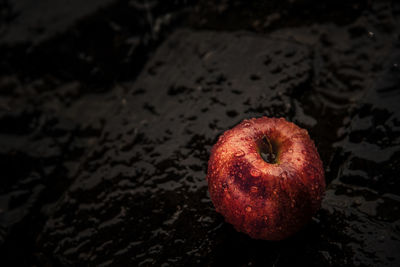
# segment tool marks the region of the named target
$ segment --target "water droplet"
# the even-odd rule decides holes
[[[255,168],[252,168],[250,171],[251,176],[255,177],[259,177],[261,175],[261,171]]]
[[[254,140],[253,139],[251,136],[247,136],[246,135],[245,140],[250,141]]]
[[[247,212],[251,212],[252,208],[249,206],[247,206],[246,209]]]
[[[245,127],[250,127],[251,126],[250,122],[246,122],[242,125]]]
[[[228,199],[231,199],[231,195],[229,194],[230,193],[226,194],[226,198]]]
[[[302,150],[301,153],[304,155],[307,153],[306,150]]]
[[[285,171],[283,171],[280,175],[281,178],[286,179],[288,176],[287,172]]]
[[[296,139],[304,137],[301,135],[303,134],[296,134],[292,136],[291,139],[295,142],[296,142],[295,138]]]
[[[233,154],[235,155],[233,156],[237,157],[241,157],[245,155],[245,153],[241,150],[239,150]]]
[[[293,153],[293,149],[291,148],[287,151],[289,151],[289,153]]]
[[[228,191],[228,185],[225,181],[222,185],[223,191],[226,192]]]
[[[216,184],[213,184],[213,188],[216,189],[217,188]]]
[[[250,190],[252,193],[256,193],[258,191],[258,187],[256,186],[251,186]]]
[[[264,223],[265,222],[269,221],[268,220],[268,216],[264,215],[266,216],[263,216]]]

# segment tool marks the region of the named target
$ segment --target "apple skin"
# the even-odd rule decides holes
[[[322,198],[325,191],[325,182],[323,166],[314,143],[310,138],[307,131],[282,118],[273,118],[263,117],[243,121],[220,136],[218,142],[213,146],[208,164],[207,179],[210,196],[217,212],[223,215],[226,221],[234,226],[236,230],[248,234],[251,238],[270,240],[282,240],[295,233],[307,223],[320,207]],[[265,136],[277,145],[277,159],[275,164],[268,163],[260,156],[258,141]]]

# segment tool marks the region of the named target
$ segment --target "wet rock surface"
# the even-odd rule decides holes
[[[4,262],[22,266],[39,265],[74,266],[78,264],[102,266],[147,265],[244,265],[291,266],[300,263],[309,266],[398,266],[400,262],[400,179],[397,171],[400,167],[400,72],[399,5],[393,2],[374,4],[358,1],[343,5],[324,1],[315,6],[306,1],[268,5],[258,2],[246,5],[228,1],[171,2],[109,1],[92,3],[69,19],[61,19],[59,24],[46,26],[61,12],[54,5],[37,24],[45,29],[31,32],[27,29],[35,15],[28,15],[24,0],[1,5],[0,54],[4,58],[0,66],[0,171],[0,255]],[[304,229],[289,239],[279,242],[254,240],[236,231],[216,213],[208,194],[205,176],[210,149],[221,133],[246,118],[264,116],[284,117],[309,130],[323,160],[326,173],[327,191],[320,211]],[[17,29],[17,39],[8,34]]]

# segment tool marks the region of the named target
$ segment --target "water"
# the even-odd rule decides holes
[[[18,1],[2,5],[0,39],[0,157],[2,178],[0,182],[0,253],[2,264],[15,266],[48,265],[73,266],[77,264],[107,266],[114,265],[241,265],[290,266],[301,263],[307,266],[400,266],[400,185],[398,171],[400,167],[400,114],[399,61],[399,4],[382,1],[375,5],[360,1],[342,4],[327,0],[317,4],[306,1],[287,3],[258,1],[251,4],[199,1],[157,1],[144,3],[140,1],[91,2],[69,20],[60,15],[63,6],[52,6],[33,29],[28,27],[35,18],[35,8]],[[214,209],[209,197],[205,178],[210,150],[221,134],[244,119],[263,115],[283,117],[306,129],[314,141],[324,163],[327,188],[321,209],[304,229],[289,239],[279,242],[255,240],[235,231]],[[70,10],[79,9],[80,1],[72,2]]]

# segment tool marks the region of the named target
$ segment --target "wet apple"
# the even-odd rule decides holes
[[[310,138],[307,131],[282,118],[273,118],[263,117],[254,119],[246,120],[221,135],[217,143],[213,146],[208,164],[207,180],[211,199],[217,211],[222,214],[226,221],[234,226],[236,230],[243,232],[256,239],[281,240],[295,233],[309,221],[319,208],[325,189],[325,183],[323,165],[314,143]]]

